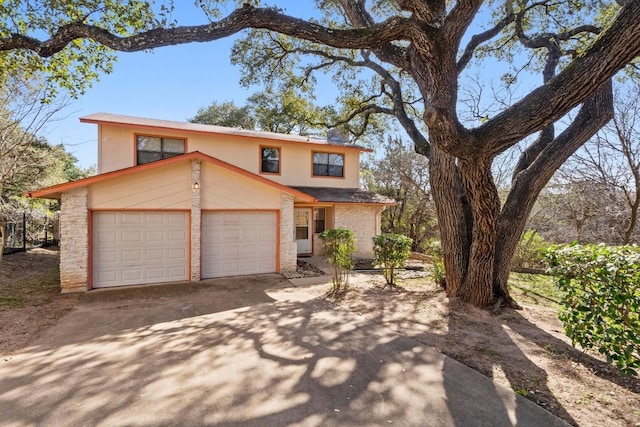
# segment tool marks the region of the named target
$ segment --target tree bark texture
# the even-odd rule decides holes
[[[459,162],[459,169],[462,182],[472,213],[472,240],[470,252],[469,268],[459,296],[464,300],[478,306],[487,306],[493,304],[496,299],[503,295],[494,295],[494,267],[496,251],[498,218],[500,210],[500,203],[498,193],[491,172],[492,158],[478,158],[469,160],[463,160]]]
[[[471,242],[471,236],[468,232],[471,230],[472,220],[460,178],[458,174],[455,158],[440,150],[436,147],[432,147],[429,168],[431,188],[436,208],[441,239],[441,245],[446,277],[446,294],[450,297],[457,297],[462,289],[468,268]]]

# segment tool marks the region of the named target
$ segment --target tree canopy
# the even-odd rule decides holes
[[[316,72],[328,72],[342,90],[344,104],[350,109],[341,120],[359,120],[365,128],[374,115],[392,116],[413,141],[417,151],[428,157],[432,195],[436,206],[445,264],[447,293],[477,305],[516,305],[508,293],[509,264],[538,194],[558,168],[612,117],[611,78],[640,55],[640,0],[577,2],[514,0],[435,0],[315,0],[316,14],[308,20],[290,16],[278,7],[260,7],[259,2],[246,3],[225,14],[229,2],[214,0],[198,2],[208,23],[183,27],[169,18],[174,5],[135,1],[30,2],[10,0],[0,10],[5,20],[0,29],[0,59],[9,71],[22,67],[41,68],[64,87],[84,88],[77,76],[92,77],[91,73],[111,67],[111,50],[132,52],[179,44],[217,40],[250,28],[254,29],[236,51],[248,53],[242,63],[252,76],[265,76],[273,81],[297,79],[298,84],[311,83]],[[495,67],[496,61],[519,64],[502,76],[501,96],[494,96],[492,108],[476,101],[478,120],[466,120],[459,110],[471,66]],[[491,170],[496,157],[517,146],[522,151],[507,196],[501,199]],[[511,92],[522,73],[539,73],[541,84],[523,93]],[[567,119],[556,131],[556,122]]]

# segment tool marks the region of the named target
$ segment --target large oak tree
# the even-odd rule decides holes
[[[557,169],[602,126],[610,120],[612,112],[611,77],[640,54],[640,0],[628,0],[619,8],[607,0],[588,2],[445,0],[315,0],[319,10],[332,13],[309,21],[289,16],[277,7],[263,8],[246,3],[222,18],[213,8],[225,1],[200,1],[210,22],[199,26],[180,26],[166,20],[171,4],[155,13],[149,2],[83,1],[43,3],[8,0],[0,9],[6,22],[0,24],[0,62],[4,71],[16,66],[40,67],[71,88],[74,75],[69,68],[90,76],[93,71],[87,64],[109,68],[109,49],[131,52],[178,44],[216,40],[249,28],[268,30],[308,42],[298,52],[367,69],[378,76],[387,104],[364,102],[353,114],[392,114],[415,143],[417,151],[429,158],[431,187],[437,211],[446,269],[447,293],[480,306],[498,304],[515,306],[508,292],[509,263],[537,195]],[[458,114],[460,76],[482,46],[494,41],[507,50],[519,45],[534,52],[544,79],[541,85],[475,125],[464,125]],[[491,170],[495,157],[524,140],[529,141],[515,169],[509,193],[504,200],[500,200]],[[556,135],[554,124],[577,107],[571,121]],[[416,88],[418,98],[406,99],[405,84]],[[419,122],[413,116],[416,99],[421,103]],[[479,28],[478,18],[486,28],[471,37],[471,28]],[[564,25],[562,17],[573,14],[573,24]]]

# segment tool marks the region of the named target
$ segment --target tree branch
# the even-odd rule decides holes
[[[458,0],[453,8],[447,16],[444,22],[444,39],[449,41],[451,45],[457,48],[463,36],[483,2],[482,0]]]
[[[207,25],[177,27],[173,28],[157,28],[126,37],[120,37],[102,28],[77,22],[64,25],[48,40],[41,41],[33,37],[17,34],[12,34],[6,37],[0,38],[0,51],[23,49],[31,50],[43,57],[49,57],[62,50],[75,39],[91,39],[105,46],[118,51],[131,52],[157,48],[163,46],[212,41],[226,37],[248,28],[257,28],[270,30],[307,40],[339,48],[355,49],[383,47],[392,41],[405,40],[407,31],[407,19],[402,17],[392,17],[380,23],[371,25],[365,28],[349,29],[334,29],[311,22],[282,14],[270,8],[256,8],[246,4],[241,8],[237,9],[225,18]]]
[[[483,43],[491,39],[497,35],[508,25],[514,20],[515,15],[511,13],[502,18],[494,27],[482,33],[472,36],[463,53],[458,61],[457,68],[459,74],[467,65],[471,59],[475,50]]]
[[[513,145],[525,137],[548,126],[556,121],[577,105],[583,102],[610,80],[609,78],[640,54],[640,19],[640,1],[633,1],[623,7],[614,21],[581,56],[577,58],[551,81],[535,90],[521,100],[471,132],[479,145],[476,149],[488,152],[498,153]]]

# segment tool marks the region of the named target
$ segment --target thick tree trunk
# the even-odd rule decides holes
[[[520,170],[515,173],[511,189],[502,209],[491,171],[491,158],[462,159],[458,160],[432,146],[430,161],[431,183],[438,216],[446,274],[447,296],[458,297],[474,305],[484,307],[497,304],[508,307],[520,308],[509,294],[508,283],[511,261],[527,223],[528,217],[540,192],[559,167],[610,119],[612,109],[611,86],[607,85],[586,102],[573,122],[556,139],[549,130],[541,136],[535,155],[519,166]],[[440,136],[432,131],[432,140]]]
[[[468,267],[471,242],[471,237],[468,232],[471,228],[471,220],[465,208],[466,201],[454,158],[433,146],[431,150],[430,161],[430,181],[436,208],[441,239],[441,243],[446,275],[446,294],[450,297],[457,297],[463,285]]]
[[[491,159],[481,158],[469,160],[462,160],[459,164],[460,175],[471,209],[473,219],[472,238],[468,272],[459,295],[463,300],[478,306],[489,306],[501,295],[494,295],[493,289],[495,256],[498,218],[500,210],[499,196],[491,172]]]

